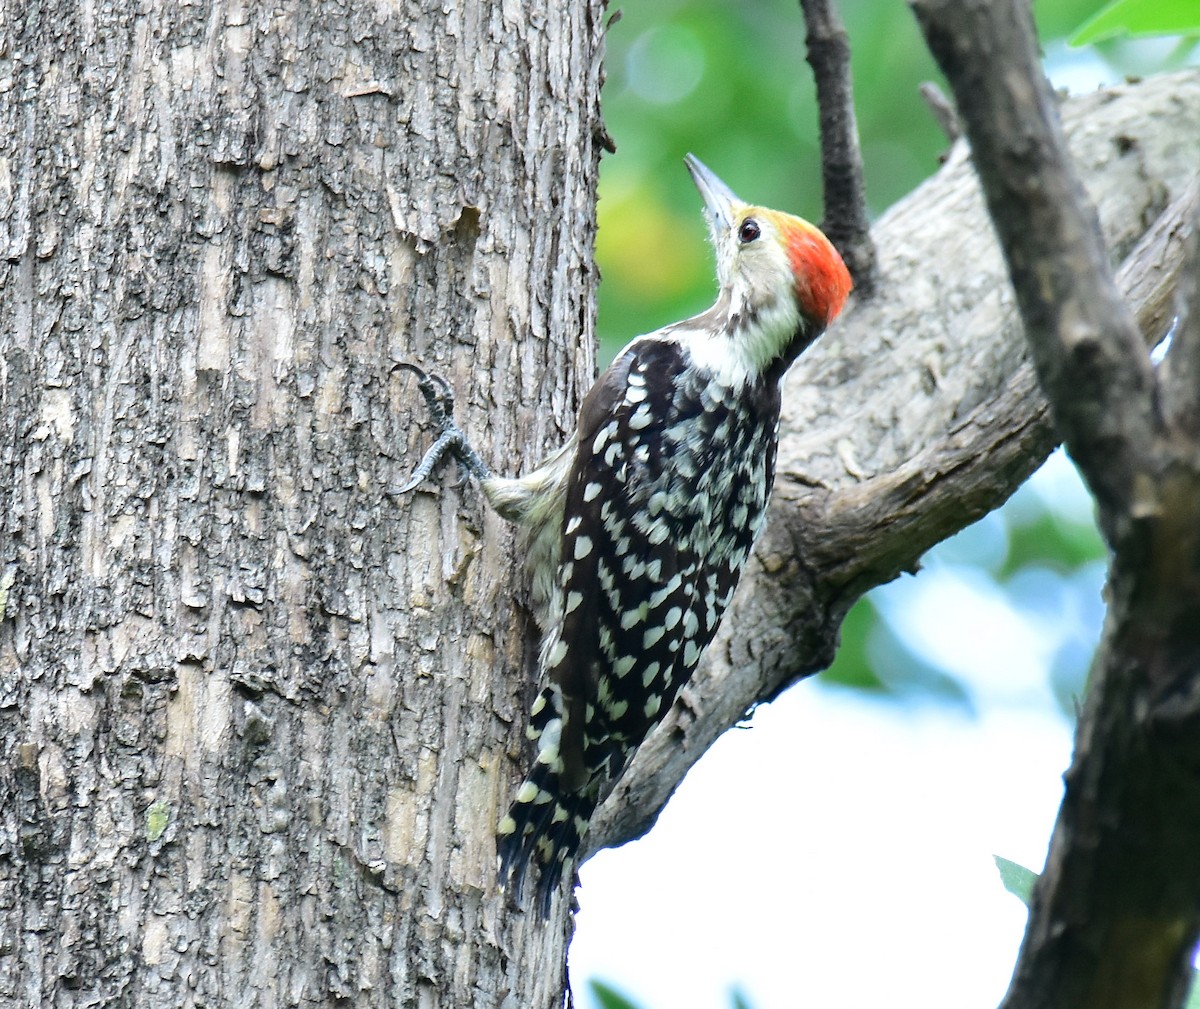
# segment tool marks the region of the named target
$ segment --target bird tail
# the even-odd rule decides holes
[[[498,828],[499,879],[502,888],[511,885],[519,900],[530,863],[538,865],[537,904],[541,917],[548,917],[553,896],[557,891],[566,866],[578,850],[597,802],[594,790],[569,791],[562,782],[563,763],[559,750],[563,719],[561,691],[554,684],[542,691],[533,706],[528,733],[538,744],[534,765]]]

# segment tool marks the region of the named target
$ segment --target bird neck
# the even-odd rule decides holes
[[[753,304],[726,288],[712,308],[683,325],[682,335],[695,365],[711,371],[715,379],[734,388],[771,379],[778,381],[797,357],[816,338],[817,330],[813,323],[802,316],[791,296]]]

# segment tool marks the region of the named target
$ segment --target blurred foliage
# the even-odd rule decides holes
[[[634,1002],[607,983],[594,979],[589,981],[590,992],[599,1009],[641,1009],[640,1005]],[[731,994],[731,1003],[732,1009],[752,1009],[752,1005],[746,996],[740,990],[735,988]]]
[[[897,634],[894,624],[881,614],[872,595],[868,594],[853,607],[842,624],[840,644],[834,664],[821,675],[820,682],[826,685],[869,691],[880,697],[902,698],[909,701],[922,699],[955,705],[967,713],[974,713],[974,703],[969,693],[958,680],[922,655],[919,649],[911,647]]]
[[[834,663],[823,675],[824,683],[882,694],[890,693],[891,689],[878,675],[868,657],[868,637],[875,629],[883,627],[882,619],[871,596],[867,595],[860,599],[843,621],[839,646]]]
[[[1039,510],[1022,521],[1007,522],[1008,549],[1002,565],[996,573],[1001,582],[1011,583],[1021,572],[1036,564],[1045,564],[1062,573],[1071,573],[1104,555],[1104,543],[1094,523],[1073,521],[1053,510]]]
[[[693,152],[745,198],[819,221],[822,213],[816,104],[797,0],[766,0],[744,5],[715,0],[636,1],[623,6],[607,32],[607,81],[603,94],[605,120],[619,150],[602,161],[597,257],[604,279],[600,294],[600,331],[605,362],[631,337],[705,309],[713,297],[713,272],[698,201],[682,162],[685,152]],[[839,6],[851,40],[855,92],[870,209],[876,216],[936,170],[947,143],[917,92],[921,82],[941,79],[906,6],[867,0],[847,0]],[[1064,39],[1100,7],[1098,0],[1055,0],[1036,5],[1039,32],[1048,43]],[[1148,72],[1115,42],[1108,51],[1119,71]]]
[[[602,162],[597,257],[605,281],[600,293],[600,327],[605,359],[632,337],[706,308],[713,296],[713,271],[697,196],[682,163],[685,152],[694,152],[744,198],[820,221],[821,195],[814,88],[805,57],[804,30],[796,0],[764,0],[748,6],[710,0],[663,0],[628,5],[607,33],[607,81],[603,95],[605,118],[619,151]],[[861,1],[843,5],[851,40],[869,195],[873,212],[880,212],[935,169],[945,141],[917,94],[918,84],[936,72],[905,6]]]
[[[1096,43],[1115,37],[1137,37],[1171,35],[1200,35],[1200,4],[1193,0],[1115,0],[1086,22],[1069,40],[1072,45],[1078,46]]]
[[[591,993],[597,1005],[602,1009],[640,1009],[639,1005],[625,996],[609,984],[593,979],[588,982]]]
[[[1047,689],[1065,716],[1073,719],[1104,613],[1101,593],[1106,549],[1092,518],[1090,502],[1065,459],[1056,458],[1052,478],[1044,475],[1017,492],[1008,504],[931,550],[922,565],[934,577],[951,575],[978,596],[991,598],[1048,639]],[[922,639],[938,632],[937,627],[914,628],[914,611],[921,615],[918,624],[943,619],[948,625],[970,618],[962,612],[929,613],[929,606],[904,605],[904,596],[932,586],[928,574],[923,581],[905,578],[859,600],[843,624],[841,643],[834,663],[819,679],[825,685],[871,691],[875,696],[901,700],[948,703],[969,715],[977,710],[970,669],[977,655],[955,654],[953,663],[940,663],[922,648]]]
[[[733,1009],[752,1009],[751,1004],[746,996],[739,989],[735,989],[732,994],[732,1003]]]

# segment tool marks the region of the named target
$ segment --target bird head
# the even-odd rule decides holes
[[[851,278],[837,250],[817,227],[797,216],[745,203],[718,177],[690,153],[684,160],[704,201],[708,225],[716,253],[718,278],[723,298],[728,297],[731,317],[758,318],[765,314],[786,316],[796,312],[814,337],[839,314],[851,289]]]

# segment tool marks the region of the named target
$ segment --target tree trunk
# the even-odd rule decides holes
[[[0,1005],[295,1005],[550,1006],[561,1002],[567,914],[545,929],[505,910],[495,891],[493,834],[498,810],[520,773],[531,642],[508,531],[448,477],[436,492],[388,496],[427,439],[425,411],[398,359],[424,362],[469,396],[459,413],[490,463],[508,470],[561,440],[593,368],[594,219],[602,32],[599,0],[396,7],[290,3],[85,5],[49,0],[15,6],[5,52],[14,75],[0,94],[0,508]]]
[[[446,472],[409,499],[389,495],[429,441],[425,413],[401,359],[438,370],[463,397],[457,415],[490,464],[514,472],[563,439],[592,366],[594,192],[599,141],[600,1],[446,5],[407,19],[387,8],[138,5],[138,13],[45,0],[21,6],[0,49],[13,73],[0,87],[0,1005],[352,1005],[545,1007],[561,1002],[568,915],[560,905],[546,927],[505,907],[495,891],[493,828],[523,770],[522,726],[532,691],[531,631],[509,532]],[[607,806],[592,846],[643,830],[691,761],[746,707],[829,658],[841,616],[856,596],[1007,495],[1053,442],[980,205],[955,163],[877,226],[884,296],[857,304],[794,375],[770,531],[710,660]],[[1139,238],[1195,172],[1195,74],[1079,102],[1080,137],[1117,253],[1141,262]],[[1175,280],[1164,278],[1142,304],[1160,315]],[[1159,96],[1152,116],[1125,104]]]

